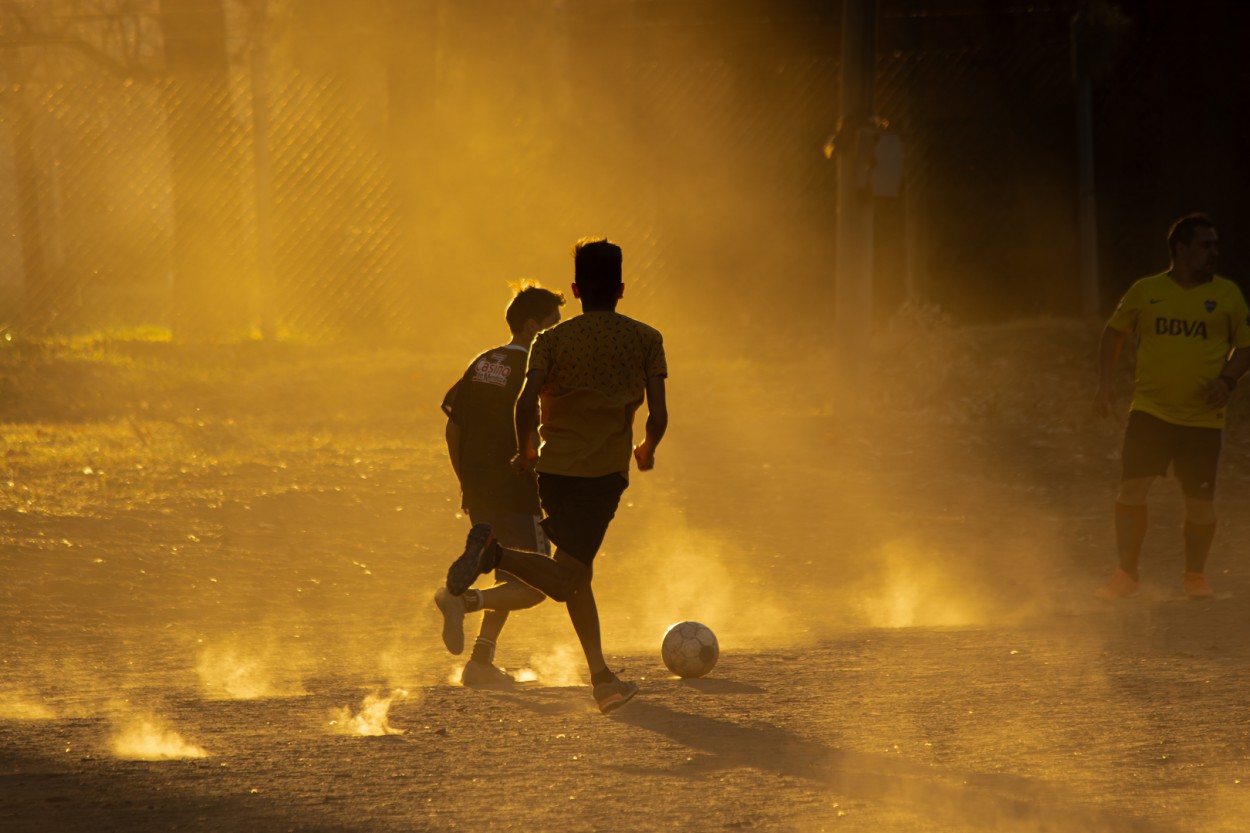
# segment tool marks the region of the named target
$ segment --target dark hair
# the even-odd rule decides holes
[[[535,283],[524,283],[507,307],[506,320],[511,332],[515,335],[521,331],[528,320],[542,322],[566,302],[563,294],[542,288]]]
[[[605,307],[614,307],[622,285],[622,252],[620,247],[603,238],[587,238],[580,239],[574,246],[575,280],[581,299],[592,306]]]
[[[1201,213],[1192,213],[1182,217],[1174,222],[1169,230],[1167,239],[1170,255],[1174,257],[1178,244],[1189,245],[1193,240],[1195,231],[1200,228],[1215,229],[1215,223],[1208,215]]]

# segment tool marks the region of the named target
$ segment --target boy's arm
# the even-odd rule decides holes
[[[449,459],[458,481],[462,482],[460,453],[462,436],[462,428],[454,421],[449,419],[446,426],[445,435]]]
[[[547,374],[545,370],[532,369],[527,373],[524,385],[515,405],[514,420],[518,453],[513,459],[513,466],[519,470],[530,470],[538,458],[533,438],[537,429],[539,393],[545,381]]]
[[[666,398],[666,381],[664,376],[654,376],[647,380],[645,392],[648,414],[645,426],[645,438],[634,449],[635,460],[640,471],[648,471],[654,467],[654,457],[656,448],[666,432],[668,421]]]

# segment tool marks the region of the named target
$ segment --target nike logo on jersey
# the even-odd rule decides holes
[[[1207,339],[1206,322],[1192,322],[1181,319],[1161,317],[1155,320],[1155,335],[1180,336]]]
[[[1154,304],[1160,303],[1165,299],[1150,299],[1149,298],[1148,303],[1153,305]]]

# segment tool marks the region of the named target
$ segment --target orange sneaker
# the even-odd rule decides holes
[[[1198,572],[1186,572],[1184,578],[1185,591],[1188,598],[1193,599],[1204,599],[1213,597],[1214,593],[1205,578],[1204,573]]]
[[[1128,574],[1122,569],[1118,568],[1106,584],[1095,591],[1095,597],[1106,600],[1113,600],[1127,597],[1137,594],[1139,587],[1139,581]]]

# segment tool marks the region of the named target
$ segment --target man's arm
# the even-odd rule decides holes
[[[1209,406],[1217,408],[1222,407],[1229,401],[1230,396],[1238,381],[1250,368],[1250,348],[1236,348],[1232,353],[1219,375],[1207,385],[1206,401]]]
[[[1114,372],[1126,333],[1108,326],[1104,328],[1100,342],[1098,366],[1098,387],[1094,402],[1095,413],[1100,416],[1106,416],[1110,414],[1114,376]]]
[[[664,376],[654,376],[647,380],[645,391],[648,414],[645,426],[645,439],[634,448],[634,456],[640,471],[647,471],[653,469],[655,450],[667,430],[668,416],[666,401],[666,381]]]
[[[515,405],[514,420],[518,453],[513,459],[513,466],[520,470],[527,470],[533,467],[537,459],[537,451],[533,440],[537,427],[539,393],[546,379],[547,373],[543,370],[533,369],[527,373],[524,385]]]

